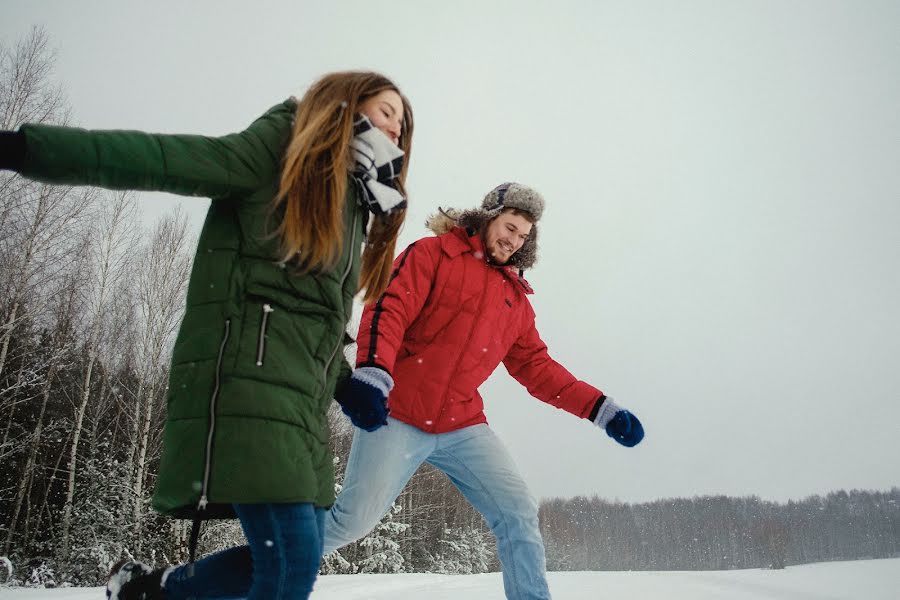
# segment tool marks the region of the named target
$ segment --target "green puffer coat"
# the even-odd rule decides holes
[[[289,100],[272,108],[242,132],[218,138],[186,135],[157,135],[128,131],[95,131],[49,126],[27,125],[21,128],[26,137],[25,176],[50,183],[98,186],[113,189],[155,190],[212,198],[198,245],[187,295],[187,306],[172,356],[162,459],[153,501],[156,510],[173,516],[210,518],[233,516],[231,503],[309,502],[328,508],[334,501],[334,477],[326,413],[338,380],[350,372],[341,351],[357,285],[366,214],[350,191],[345,200],[344,252],[333,271],[299,277],[277,262],[278,239],[268,234],[274,228],[267,210],[277,190],[282,156],[291,132],[296,103]]]

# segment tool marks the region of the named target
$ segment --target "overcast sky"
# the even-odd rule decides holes
[[[622,449],[591,425],[533,399],[501,367],[482,388],[489,420],[508,446],[536,495],[542,497],[592,494],[629,501],[707,494],[756,495],[780,501],[843,488],[887,488],[900,484],[900,3],[894,1],[805,1],[383,2],[92,2],[3,0],[0,38],[7,45],[41,24],[58,53],[56,76],[66,88],[77,125],[219,135],[242,129],[271,105],[303,90],[322,73],[349,68],[379,69],[396,81],[410,99],[417,117],[410,171],[410,216],[401,245],[428,234],[421,221],[439,206],[472,207],[496,184],[513,179],[534,186],[546,197],[538,265],[526,275],[534,287],[538,327],[556,359],[639,415],[648,435],[638,448]],[[198,232],[208,201],[145,193],[142,203],[148,222],[178,203],[186,208]]]

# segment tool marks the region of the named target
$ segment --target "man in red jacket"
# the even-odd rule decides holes
[[[428,224],[438,235],[412,243],[395,261],[391,281],[382,297],[364,310],[358,337],[357,367],[352,377],[336,392],[336,399],[356,426],[342,491],[325,520],[325,550],[326,554],[367,534],[384,514],[423,461],[441,469],[481,513],[496,537],[507,599],[550,599],[545,576],[545,555],[538,525],[538,507],[507,451],[487,425],[478,388],[501,363],[536,398],[594,423],[620,444],[630,447],[642,441],[643,429],[638,419],[596,388],[576,378],[551,357],[535,326],[535,315],[527,296],[533,291],[522,275],[536,261],[537,227],[545,202],[535,190],[516,183],[506,183],[489,192],[479,209],[437,215]]]

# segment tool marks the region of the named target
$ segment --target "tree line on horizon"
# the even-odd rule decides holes
[[[815,562],[900,557],[900,488],[895,487],[888,491],[842,490],[781,503],[762,500],[758,497],[709,496],[666,499],[636,504],[615,502],[596,497],[545,500],[541,505],[541,526],[547,549],[548,568],[552,570],[710,570],[784,567]]]

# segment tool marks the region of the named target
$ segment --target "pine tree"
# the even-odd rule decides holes
[[[429,570],[436,573],[453,574],[474,574],[488,572],[494,557],[492,537],[480,529],[469,527],[444,528],[443,536],[438,542],[438,552],[432,556],[432,562]]]
[[[403,508],[398,504],[393,504],[391,508],[371,533],[359,542],[360,547],[365,550],[366,556],[359,563],[359,573],[404,573],[404,560],[400,550],[398,539],[409,526],[393,519]]]

